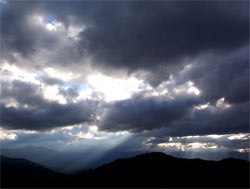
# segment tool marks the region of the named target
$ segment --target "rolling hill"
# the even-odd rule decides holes
[[[163,153],[156,152],[136,156],[132,158],[118,159],[110,163],[91,170],[81,172],[77,174],[66,174],[58,173],[48,168],[23,159],[8,158],[4,156],[1,156],[1,171],[2,187],[85,187],[179,187],[203,187],[228,187],[226,188],[240,187],[249,188],[249,161],[230,158],[219,161],[209,161],[198,159],[183,159],[170,156]]]

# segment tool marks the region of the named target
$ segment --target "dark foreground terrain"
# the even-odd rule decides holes
[[[249,162],[247,161],[236,159],[226,159],[219,161],[207,161],[199,159],[181,159],[166,155],[165,153],[156,153],[150,153],[136,156],[132,158],[123,159],[119,159],[113,162],[92,170],[84,171],[77,174],[66,174],[58,173],[50,169],[27,160],[23,159],[17,159],[1,156],[1,187],[5,188],[10,187],[26,187],[37,187],[41,188],[48,187],[117,187],[180,187],[184,188],[191,187],[218,187],[230,188],[237,187],[249,188]]]

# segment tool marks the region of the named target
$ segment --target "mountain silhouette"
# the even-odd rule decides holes
[[[25,159],[19,158],[10,158],[3,156],[1,156],[1,187],[5,188],[12,187],[19,187],[17,188],[26,187],[55,187],[64,179],[68,179],[69,177],[70,176],[60,173],[56,172],[47,167],[37,164]]]
[[[66,174],[58,173],[48,168],[23,159],[8,158],[4,156],[1,156],[1,173],[2,187],[72,187],[179,187],[197,187],[202,188],[206,187],[247,188],[249,187],[249,162],[244,160],[229,158],[219,161],[209,161],[198,159],[188,159],[176,158],[159,152],[155,152],[136,156],[132,158],[118,159],[110,163],[91,170],[81,172],[77,174]]]
[[[109,151],[109,153],[103,153],[102,155],[96,154],[92,151],[86,153],[86,151],[57,151],[53,149],[43,147],[33,146],[29,145],[31,146],[27,146],[19,148],[0,148],[1,155],[12,158],[21,158],[49,167],[55,171],[65,173],[73,173],[78,172],[84,169],[85,170],[92,168],[96,168],[104,164],[109,163],[121,157],[125,158],[132,157],[138,154],[143,153],[138,151],[128,152],[118,151],[114,149]]]

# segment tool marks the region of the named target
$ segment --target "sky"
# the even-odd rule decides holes
[[[180,157],[214,159],[225,157],[245,157],[250,153],[249,143],[250,139],[249,128],[249,1],[243,1],[94,1],[10,1],[2,0],[0,4],[1,18],[1,118],[0,139],[2,148],[20,148],[30,145],[44,147],[61,151],[81,151],[87,155],[91,153],[97,157],[115,150],[125,152],[161,151],[170,154],[179,154]]]

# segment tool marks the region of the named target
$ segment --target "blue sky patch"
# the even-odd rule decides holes
[[[88,87],[87,84],[81,84],[79,88],[80,90],[84,90]]]
[[[48,23],[52,23],[55,19],[54,17],[49,17],[44,20]]]

